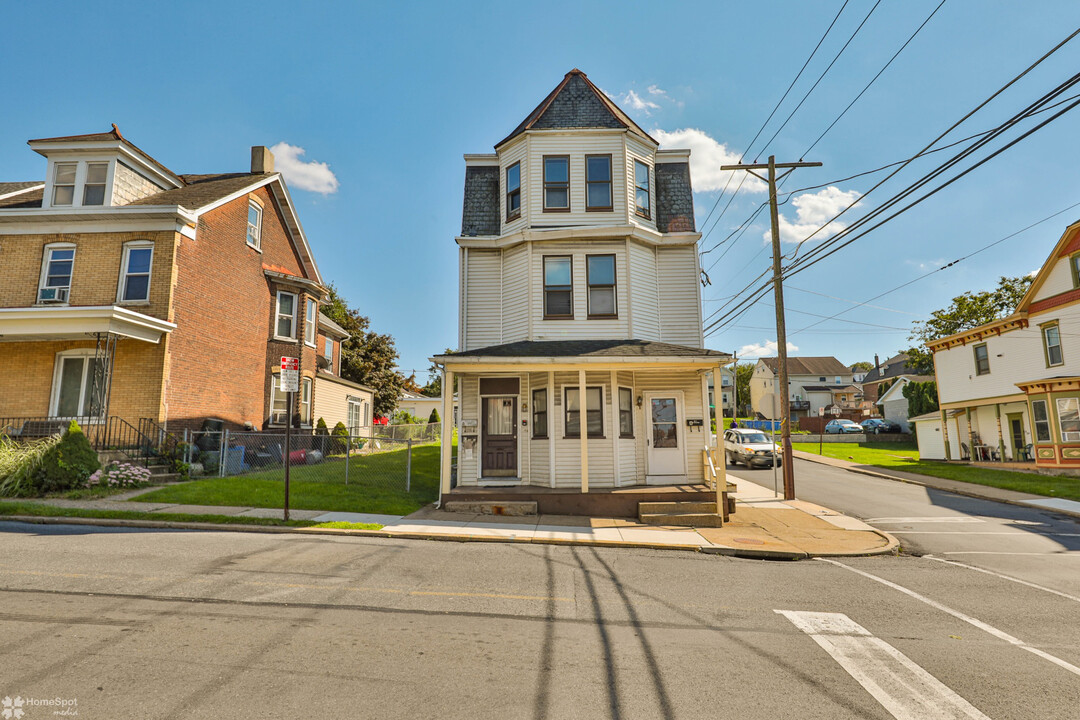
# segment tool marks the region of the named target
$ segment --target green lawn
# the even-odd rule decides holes
[[[278,519],[230,516],[224,515],[204,515],[173,513],[152,513],[137,511],[102,510],[60,507],[31,502],[0,501],[0,517],[14,515],[44,517],[69,517],[138,520],[149,520],[165,522],[199,522],[203,523],[301,527],[322,526],[314,521],[298,520],[285,521]]]
[[[345,462],[343,458],[332,458],[320,464],[295,468],[290,475],[290,508],[299,509],[406,515],[437,499],[439,476],[439,445],[423,445],[412,448],[411,492],[404,492],[405,449],[353,457],[349,460],[349,484],[345,485]],[[223,478],[205,478],[171,485],[134,498],[138,502],[166,502],[188,504],[244,506],[267,508],[283,508],[284,498],[283,470],[279,469]]]
[[[1005,489],[1073,500],[1080,500],[1080,478],[1051,476],[932,461],[920,461],[916,444],[909,443],[824,443],[821,450],[824,456],[855,462],[861,464]],[[793,443],[794,449],[818,455],[818,443]]]

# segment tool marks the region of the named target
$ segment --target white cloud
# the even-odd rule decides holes
[[[813,237],[813,241],[820,241],[828,238],[845,228],[847,223],[837,221],[827,222],[850,204],[853,208],[861,205],[857,200],[861,194],[856,191],[842,191],[832,185],[816,193],[800,195],[791,201],[796,210],[795,220],[791,221],[783,213],[779,217],[781,242],[795,243],[801,242],[828,222],[827,226]],[[765,240],[770,240],[770,233],[764,233]]]
[[[270,149],[275,158],[275,169],[281,173],[289,185],[295,188],[320,193],[325,195],[337,192],[339,186],[339,182],[327,163],[314,161],[306,162],[300,159],[305,153],[304,148],[290,145],[284,142],[279,142]]]
[[[759,343],[751,344],[742,346],[737,352],[737,356],[742,359],[754,359],[764,357],[770,357],[778,355],[778,345],[776,341],[768,340]],[[789,341],[787,345],[788,352],[796,352],[799,348]]]
[[[663,90],[654,84],[647,87],[647,92],[651,95],[662,97],[667,97],[667,92]]]
[[[745,174],[747,171],[721,171],[723,165],[739,164],[740,157],[738,153],[729,149],[727,145],[719,142],[700,129],[686,128],[672,131],[656,129],[651,133],[660,143],[662,149],[682,149],[689,148],[691,152],[690,158],[691,172],[694,190],[698,192],[709,192],[723,189],[727,183],[729,191],[734,191],[742,178],[734,177],[728,182],[733,173]],[[767,191],[767,185],[753,176],[747,175],[741,190],[755,193]]]
[[[656,103],[641,97],[633,90],[629,90],[625,95],[618,99],[621,103],[626,105],[631,109],[636,111],[643,112],[647,115],[651,114],[651,110],[659,110],[660,106]]]

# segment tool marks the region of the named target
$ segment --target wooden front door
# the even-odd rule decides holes
[[[482,401],[482,434],[481,439],[482,455],[481,472],[483,477],[516,477],[518,473],[517,466],[517,397],[484,397]]]

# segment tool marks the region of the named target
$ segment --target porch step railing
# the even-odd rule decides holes
[[[73,419],[77,422],[94,450],[99,453],[117,453],[133,463],[149,466],[151,459],[160,455],[160,442],[155,442],[152,436],[146,434],[143,430],[120,417],[72,417],[25,416],[21,417],[0,417],[0,433],[16,442],[37,440],[64,433]]]

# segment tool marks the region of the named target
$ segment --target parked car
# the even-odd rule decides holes
[[[865,431],[862,426],[848,419],[834,419],[825,425],[825,434],[831,434],[861,433]]]
[[[897,433],[901,432],[901,428],[897,423],[879,418],[869,418],[859,423],[866,433],[870,434],[893,433]]]
[[[743,462],[748,468],[763,467],[772,467],[774,459],[778,467],[782,466],[782,460],[779,446],[773,443],[763,431],[746,428],[728,429],[724,434],[724,449],[729,465],[736,465]]]

